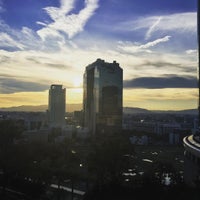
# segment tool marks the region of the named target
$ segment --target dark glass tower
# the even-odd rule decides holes
[[[89,128],[90,133],[94,134],[97,133],[119,132],[122,127],[122,103],[123,81],[123,71],[119,64],[114,61],[113,63],[108,63],[98,58],[95,62],[87,66],[84,75],[84,97],[83,101],[84,117],[84,126]]]

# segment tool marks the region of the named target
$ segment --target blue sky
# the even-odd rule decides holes
[[[47,104],[47,91],[51,84],[60,83],[67,89],[67,103],[82,103],[82,77],[86,66],[99,58],[109,62],[116,60],[124,70],[124,106],[140,107],[150,109],[184,109],[197,107],[197,82],[196,78],[197,60],[197,22],[196,18],[197,0],[170,0],[166,1],[154,0],[69,0],[0,0],[0,64],[1,68],[0,77],[0,107],[14,106],[23,104],[32,105]]]

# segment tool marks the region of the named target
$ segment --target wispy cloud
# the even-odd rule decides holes
[[[0,47],[3,48],[3,47],[6,48],[21,49],[21,51],[24,47],[25,46],[16,41],[12,38],[6,33],[1,32],[0,35]]]
[[[157,29],[156,28],[159,24],[162,18],[163,17],[158,17],[158,18],[152,25],[152,27],[151,25],[146,33],[145,38],[146,40],[150,38],[152,33],[153,32]]]
[[[151,42],[146,43],[148,44],[142,45],[140,47],[141,49],[145,49],[151,47],[152,47],[160,43],[166,42],[170,40],[169,39],[172,37],[170,36],[165,36],[165,37],[157,39]]]
[[[190,50],[186,50],[186,54],[190,54],[189,55],[193,54],[197,54],[197,50],[195,49],[188,49]]]
[[[55,21],[55,22],[70,12],[74,7],[75,1],[73,0],[67,0],[69,1],[64,0],[60,0],[60,5],[59,9],[58,7],[48,7],[44,8],[53,21]]]
[[[63,47],[68,46],[74,48],[76,47],[76,44],[71,41],[70,39],[80,32],[84,30],[84,27],[88,21],[94,14],[99,5],[98,2],[100,0],[85,0],[84,8],[80,10],[78,14],[73,13],[73,9],[75,8],[76,4],[76,0],[70,0],[68,1],[64,0],[60,0],[60,7],[47,7],[42,9],[48,14],[52,21],[51,22],[45,21],[44,22],[36,21],[37,24],[43,26],[42,28],[37,31],[27,27],[17,28],[13,28],[8,25],[3,19],[0,19],[0,45],[1,49],[4,49],[8,51],[23,50],[53,51],[60,51]],[[0,0],[0,6],[3,10],[3,5]]]
[[[168,15],[154,16],[142,17],[136,20],[131,20],[124,22],[123,22],[115,29],[118,29],[122,31],[132,31],[143,30],[145,34],[144,34],[146,39],[147,39],[151,38],[153,34],[154,34],[158,31],[159,32],[169,32],[173,31],[181,33],[190,32],[196,32],[197,17],[197,13],[195,12],[186,12],[184,13],[177,13]]]
[[[38,31],[37,30],[38,35],[44,40],[50,36],[56,37],[60,37],[60,33],[65,33],[70,38],[74,37],[79,32],[83,31],[84,27],[88,20],[92,17],[99,5],[98,4],[98,0],[85,0],[85,7],[77,14],[67,14],[73,9],[75,1],[76,0],[64,1],[66,0],[62,0],[60,1],[61,5],[58,9],[58,7],[50,7],[44,8],[47,13],[51,18],[54,21],[46,25],[40,22],[39,23],[46,26]]]
[[[31,29],[27,27],[23,27],[19,29],[15,29],[11,27],[2,20],[0,18],[0,45],[1,49],[5,49],[9,51],[18,50],[40,49],[43,46],[39,37],[36,33],[36,32]]]
[[[129,44],[123,43],[125,42],[120,42],[120,46],[119,44],[118,48],[128,53],[136,53],[144,51],[145,52],[149,53],[152,51],[149,48],[153,47],[160,43],[167,42],[169,41],[171,36],[164,36],[166,37],[155,39],[157,40],[152,41],[142,45]]]

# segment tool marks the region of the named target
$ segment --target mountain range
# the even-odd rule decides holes
[[[198,110],[196,109],[178,110],[180,111],[170,110],[149,110],[141,108],[133,107],[124,107],[123,110],[124,113],[129,114],[139,114],[163,113],[180,114],[191,114],[196,115],[198,114]],[[8,111],[13,112],[11,111],[26,112],[47,112],[45,111],[49,108],[48,107],[47,105],[39,105],[35,106],[27,105],[23,105],[21,106],[1,108],[0,107],[0,111]],[[78,111],[82,110],[82,104],[67,104],[66,107],[67,112],[71,112]]]
[[[157,113],[164,113],[168,114],[166,113],[173,114],[185,114],[196,115],[198,114],[198,110],[197,109],[193,109],[179,110],[149,110],[140,108],[132,107],[124,107],[123,110],[124,113],[129,114],[146,114],[150,113],[148,114]]]
[[[21,105],[23,106],[10,107],[0,108],[0,111],[8,111],[13,112],[11,111],[26,112],[47,112],[45,111],[49,108],[48,107],[47,105],[39,105],[35,106],[29,105]],[[67,104],[66,107],[67,112],[72,112],[77,111],[82,109],[82,104]]]

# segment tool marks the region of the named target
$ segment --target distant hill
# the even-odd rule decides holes
[[[198,109],[186,109],[188,110],[183,110],[175,111],[171,110],[165,111],[154,111],[152,112],[160,113],[164,113],[179,114],[187,114],[194,115],[198,115]]]
[[[30,105],[21,105],[23,106],[10,107],[0,108],[0,111],[12,111],[27,112],[45,112],[47,110],[47,106],[45,105],[32,106]]]
[[[39,105],[35,106],[27,105],[21,105],[23,106],[10,107],[4,108],[0,108],[0,111],[12,111],[27,112],[46,112],[47,108],[48,109],[47,105]],[[71,112],[75,111],[82,110],[82,104],[67,104],[66,107],[67,112]]]
[[[166,111],[160,110],[149,110],[141,108],[133,107],[124,107],[123,110],[124,113],[127,114],[145,114],[162,113],[180,114],[189,114],[196,115],[198,114],[198,110],[196,109],[192,109],[176,111],[170,110]],[[4,108],[0,108],[0,111],[11,111],[28,112],[46,112],[47,108],[47,105],[43,105],[33,106],[29,105],[27,106],[25,105],[21,105],[23,106],[10,107]],[[70,112],[82,110],[82,104],[67,104],[66,107],[67,112]]]
[[[159,113],[163,113],[168,114],[166,113],[173,114],[185,114],[196,115],[198,114],[198,110],[196,109],[181,110],[175,111],[177,110],[166,110],[168,111],[162,110],[149,110],[140,108],[132,107],[124,107],[123,110],[124,113],[129,114],[148,114]]]
[[[129,114],[144,113],[152,113],[152,112],[146,109],[139,108],[135,107],[124,107],[123,110],[124,113]]]

